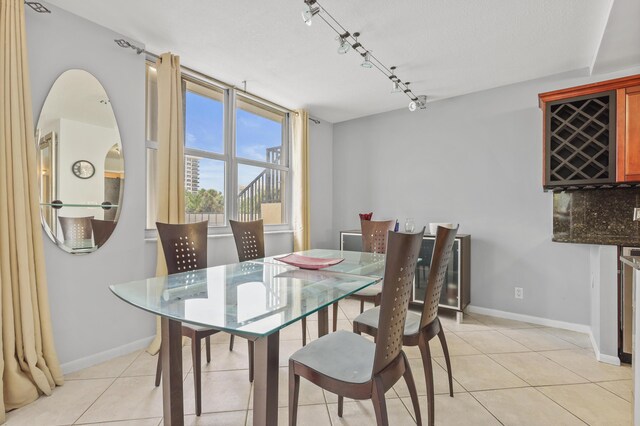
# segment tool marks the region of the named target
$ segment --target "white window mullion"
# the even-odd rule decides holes
[[[236,96],[235,89],[229,89],[227,102],[225,105],[226,120],[225,121],[226,128],[225,135],[225,147],[228,160],[228,169],[226,172],[227,182],[228,180],[227,188],[228,194],[227,199],[228,219],[237,220],[238,216],[237,195],[238,191],[236,151],[236,104],[235,100]]]

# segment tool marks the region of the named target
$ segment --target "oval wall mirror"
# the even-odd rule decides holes
[[[77,254],[93,252],[106,243],[116,226],[121,208],[124,183],[124,161],[121,140],[115,116],[109,99],[101,83],[88,71],[73,69],[65,72],[55,81],[46,99],[39,118],[36,131],[41,212],[41,217],[44,229],[53,242],[66,252]]]

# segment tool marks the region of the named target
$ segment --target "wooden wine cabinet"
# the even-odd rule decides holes
[[[607,81],[540,94],[539,100],[544,116],[544,147],[543,186],[545,190],[559,190],[586,187],[605,187],[640,183],[640,75],[636,75]]]

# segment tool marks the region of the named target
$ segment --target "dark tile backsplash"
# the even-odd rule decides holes
[[[640,207],[640,188],[618,188],[614,189],[595,189],[553,193],[553,240],[560,242],[612,245],[640,245],[640,222],[633,222],[633,211],[635,207]]]

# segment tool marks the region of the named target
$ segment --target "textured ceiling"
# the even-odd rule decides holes
[[[612,6],[607,23],[592,69],[596,73],[604,73],[632,67],[640,64],[640,25],[638,25],[638,19],[640,19],[640,0],[615,0]]]
[[[336,122],[405,107],[409,100],[402,94],[390,94],[390,82],[378,72],[359,67],[362,58],[352,52],[342,56],[336,53],[335,33],[317,18],[309,28],[301,20],[302,0],[257,1],[139,0],[52,0],[51,3],[146,44],[148,50],[159,53],[169,50],[180,55],[183,64],[236,86],[246,79],[248,91],[291,108],[307,107],[313,115],[332,122]],[[361,31],[360,41],[388,66],[397,65],[399,78],[412,82],[414,94],[427,94],[431,101],[581,68],[592,67],[607,21],[613,0],[394,0],[319,0],[350,32]]]

